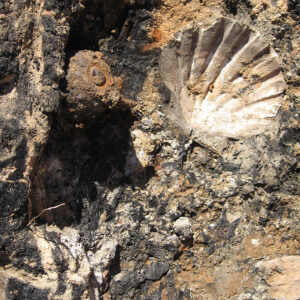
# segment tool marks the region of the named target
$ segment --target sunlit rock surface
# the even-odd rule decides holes
[[[300,74],[299,11],[296,1],[274,0],[204,0],[113,0],[6,0],[0,2],[0,259],[0,299],[11,300],[130,300],[176,299],[181,300],[225,300],[299,299],[299,263],[300,169],[299,84]],[[240,138],[226,138],[230,133],[224,116],[239,112],[233,104],[254,100],[249,95],[264,96],[257,84],[280,78],[280,67],[287,85],[281,102],[283,86],[276,84],[270,99],[262,99],[261,104],[274,103],[264,111],[254,104],[258,129],[265,128],[257,135],[252,135],[256,129],[251,120],[244,120],[251,135]],[[239,53],[255,45],[264,53],[243,66]],[[212,65],[205,65],[202,74],[197,69],[206,58],[194,50],[207,45],[209,52],[213,44]],[[163,77],[159,66],[167,48],[172,59]],[[193,78],[184,79],[182,67],[192,68],[191,54],[197,61]],[[136,104],[132,110],[122,106],[123,99],[132,99]],[[210,146],[217,140],[226,142],[214,152]],[[204,115],[198,114],[204,102],[208,105]],[[237,69],[226,69],[235,60]],[[274,115],[268,124],[264,114]],[[225,97],[223,107],[217,97]],[[174,58],[172,46],[179,50]],[[277,51],[278,59],[274,56],[271,46]],[[123,83],[121,88],[117,83],[120,78]],[[196,42],[190,48],[190,40]],[[237,77],[229,80],[237,72]]]

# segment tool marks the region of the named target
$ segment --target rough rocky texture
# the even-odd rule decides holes
[[[270,298],[275,299],[298,299],[300,296],[300,281],[299,262],[300,264],[299,256],[283,256],[283,257],[264,262],[258,264],[261,269],[266,273],[266,279],[271,288],[270,291]]]
[[[115,1],[102,0],[32,1],[0,1],[0,122],[1,184],[0,201],[0,299],[7,299],[258,299],[297,299],[299,274],[296,266],[299,262],[300,131],[299,124],[299,13],[297,1],[278,0],[220,1],[213,0]],[[162,77],[159,64],[163,49],[173,43],[173,36],[201,22],[208,28],[223,17],[235,21],[258,33],[275,51],[287,87],[277,115],[278,123],[277,133],[270,134],[266,131],[244,137],[215,140],[216,145],[205,135],[197,136],[183,129],[181,120],[170,118],[172,96]],[[111,79],[119,78],[124,82],[105,98],[79,80],[75,87],[75,97],[71,92],[73,66],[79,56],[87,57],[87,64],[80,68],[79,78],[84,78],[93,59],[92,53],[96,53],[96,61],[105,67]],[[131,99],[136,105],[130,109],[107,103],[111,99]],[[99,112],[87,104],[87,114],[75,113],[69,108],[78,109],[81,103],[102,103]],[[98,85],[105,81],[98,69],[94,71]],[[84,99],[75,98],[80,89],[84,90]]]

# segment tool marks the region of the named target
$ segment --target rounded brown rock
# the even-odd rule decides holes
[[[84,122],[96,116],[100,115],[107,109],[113,108],[119,105],[123,107],[124,101],[120,92],[122,87],[122,82],[121,78],[113,76],[109,66],[102,58],[101,52],[97,52],[85,50],[76,53],[70,60],[67,77],[67,89],[68,91],[67,100],[69,107],[69,111],[73,114],[76,121]]]

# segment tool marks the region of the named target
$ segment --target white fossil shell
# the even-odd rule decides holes
[[[237,22],[226,18],[221,18],[208,28],[202,29],[200,24],[192,25],[177,33],[172,41],[163,49],[160,60],[160,68],[161,76],[166,86],[171,92],[177,111],[177,117],[183,117],[185,125],[189,129],[193,129],[199,133],[227,137],[237,137],[248,136],[268,131],[276,130],[278,123],[275,118],[281,105],[285,88],[285,83],[276,54],[265,39],[248,27]]]

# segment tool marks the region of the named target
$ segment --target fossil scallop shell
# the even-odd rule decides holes
[[[265,39],[248,27],[237,22],[226,18],[221,18],[208,28],[201,28],[200,24],[190,26],[177,33],[174,38],[163,49],[160,60],[160,73],[165,84],[170,91],[177,111],[177,119],[183,119],[186,127],[199,133],[208,134],[212,136],[233,137],[240,137],[253,135],[268,131],[272,131],[278,129],[278,122],[275,117],[281,105],[286,84],[280,70],[280,66],[276,54]]]

